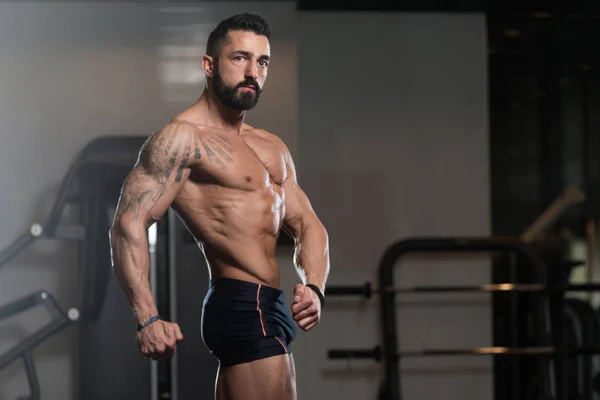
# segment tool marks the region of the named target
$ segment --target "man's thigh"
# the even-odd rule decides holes
[[[218,373],[216,395],[216,400],[296,400],[296,388],[295,369],[293,356],[285,354],[227,367],[221,366]]]

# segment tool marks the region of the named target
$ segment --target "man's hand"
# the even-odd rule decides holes
[[[301,284],[297,284],[294,293],[294,300],[291,309],[293,315],[293,319],[297,322],[298,326],[305,331],[308,331],[314,327],[319,322],[321,313],[321,304],[318,295],[311,289]]]
[[[160,361],[164,361],[168,360],[174,355],[176,346],[179,341],[184,339],[178,324],[165,321],[159,320],[143,328],[137,332],[136,337],[139,350],[145,356]]]

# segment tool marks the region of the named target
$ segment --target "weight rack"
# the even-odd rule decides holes
[[[382,330],[382,344],[370,349],[333,349],[328,351],[328,359],[373,359],[384,363],[384,375],[380,395],[384,400],[401,400],[400,360],[405,357],[475,355],[511,356],[524,355],[537,356],[542,372],[543,398],[553,400],[568,400],[568,392],[566,382],[556,377],[565,377],[567,372],[566,358],[574,355],[585,354],[600,354],[600,348],[568,348],[553,345],[551,312],[548,296],[544,296],[536,302],[537,306],[534,325],[541,328],[537,333],[536,341],[541,345],[533,347],[508,347],[500,346],[465,349],[435,349],[415,351],[398,351],[398,341],[396,323],[395,294],[426,293],[475,292],[528,292],[551,296],[560,309],[563,305],[563,294],[568,291],[600,291],[600,284],[570,285],[549,285],[547,281],[547,267],[542,258],[528,245],[514,238],[483,237],[479,238],[411,238],[396,242],[387,248],[380,261],[378,269],[379,288],[373,288],[369,282],[363,285],[345,286],[327,286],[326,296],[362,296],[369,298],[375,294],[381,296],[380,307]],[[468,252],[475,253],[500,251],[519,253],[531,262],[541,282],[534,284],[523,284],[507,283],[480,285],[394,287],[394,267],[398,260],[410,253]],[[556,338],[558,343],[562,343],[563,318],[562,313],[558,313]],[[514,313],[511,313],[511,317],[516,324]]]

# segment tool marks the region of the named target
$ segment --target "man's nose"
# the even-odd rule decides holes
[[[246,70],[245,78],[251,78],[255,80],[258,78],[258,70],[257,66],[253,63],[250,63]]]

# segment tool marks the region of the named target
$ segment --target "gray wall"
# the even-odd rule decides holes
[[[0,203],[0,249],[6,246],[32,223],[44,218],[55,197],[57,186],[75,155],[90,139],[107,134],[149,134],[198,96],[204,82],[199,69],[207,32],[219,19],[239,11],[257,11],[274,24],[273,61],[267,87],[259,106],[247,120],[282,136],[296,157],[302,183],[330,231],[332,247],[332,283],[356,283],[372,279],[380,253],[392,241],[406,236],[440,234],[487,234],[489,230],[486,108],[483,16],[297,14],[292,3],[225,3],[165,8],[143,3],[53,4],[0,3],[0,157],[2,161]],[[378,367],[372,362],[336,363],[325,359],[326,349],[345,346],[369,347],[378,341],[376,302],[330,300],[321,326],[309,335],[301,333],[295,346],[300,399],[373,398],[379,377]],[[0,271],[0,305],[42,287],[55,295],[63,307],[77,306],[75,247],[70,243],[39,242]],[[425,300],[413,298],[403,310],[402,318],[413,326],[401,326],[404,346],[487,344],[489,325],[485,301],[460,299],[461,307],[423,306]],[[443,398],[489,390],[489,378],[473,382],[472,368],[480,369],[481,363],[461,360],[437,360],[430,363],[407,364],[407,395]],[[45,341],[35,353],[44,399],[69,400],[75,392],[76,327]],[[449,269],[411,262],[401,275],[404,282],[485,282],[487,277],[480,261],[456,264]],[[43,325],[44,313],[38,310],[0,323],[0,352]],[[0,372],[0,398],[12,399],[26,392],[26,382],[19,363]],[[290,290],[297,280],[288,254],[283,250],[280,256],[284,289]],[[452,324],[454,316],[477,328],[477,334],[463,335],[466,324]],[[457,373],[449,374],[456,362],[464,362]],[[374,17],[386,19],[386,24],[375,22]],[[447,319],[435,322],[438,313]],[[441,393],[422,392],[438,389]]]
[[[490,235],[485,28],[484,16],[453,14],[303,13],[300,17],[299,31],[300,91],[300,129],[299,160],[302,183],[331,235],[332,285],[376,281],[376,267],[385,248],[399,239],[418,236],[465,236]],[[378,364],[368,361],[327,361],[327,348],[370,348],[379,342],[377,301],[331,299],[321,325],[313,333],[301,335],[296,346],[299,369],[299,386],[305,399],[349,398],[356,399],[375,398],[379,377]],[[402,350],[491,345],[489,297],[483,296],[407,296],[398,301],[399,343]],[[491,399],[491,366],[489,358],[469,358],[417,359],[403,361],[403,392],[406,399]],[[407,258],[397,269],[396,285],[474,284],[490,282],[488,257],[412,257]]]
[[[0,196],[0,249],[4,247],[33,223],[43,220],[54,199],[58,185],[77,151],[93,138],[106,134],[151,132],[167,115],[162,113],[159,82],[157,78],[156,25],[155,14],[151,8],[124,4],[118,7],[99,4],[5,2],[0,5],[0,150],[2,190]],[[49,290],[65,309],[77,305],[76,268],[76,248],[73,243],[46,241],[37,243],[0,271],[0,305],[38,289]],[[34,353],[43,397],[49,400],[70,399],[75,378],[73,350],[77,348],[77,335],[74,327],[45,341]],[[45,312],[37,310],[3,322],[0,326],[0,351],[5,350],[46,323]],[[26,379],[20,362],[0,372],[0,398],[10,400],[27,393]]]

